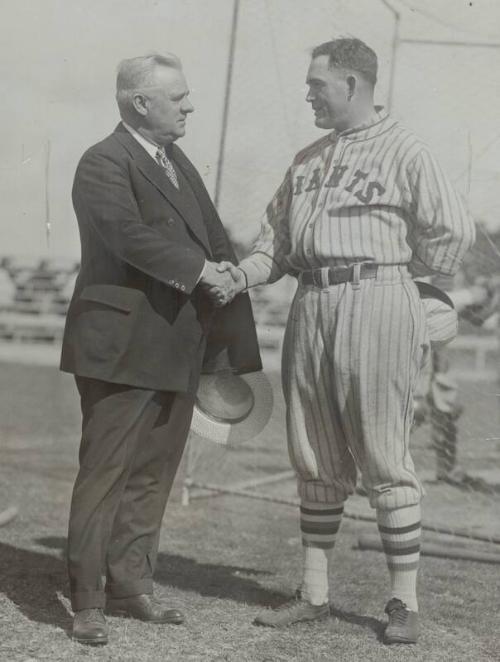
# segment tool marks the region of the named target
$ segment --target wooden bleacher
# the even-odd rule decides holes
[[[4,257],[0,262],[0,342],[8,354],[13,347],[40,349],[52,347],[56,353],[62,337],[65,315],[73,290],[74,281],[78,272],[78,263],[73,260],[24,259],[16,257]],[[266,369],[279,370],[281,349],[285,326],[296,283],[295,279],[287,278],[272,286],[255,288],[251,293],[259,340]],[[500,348],[498,332],[483,334],[461,334],[449,347],[452,369],[457,375],[466,379],[495,381],[498,377],[498,363]]]
[[[60,343],[64,326],[64,318],[72,292],[74,280],[78,271],[78,263],[74,260],[51,260],[32,258],[5,257],[0,260],[0,341],[19,343]]]

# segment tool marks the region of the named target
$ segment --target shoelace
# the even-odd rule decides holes
[[[281,612],[291,611],[296,610],[300,603],[298,601],[294,601],[296,602],[290,603],[290,602],[282,604],[276,608],[276,611]]]
[[[281,612],[285,612],[289,611],[290,612],[299,611],[303,609],[305,604],[313,610],[319,610],[323,606],[318,606],[307,603],[300,599],[296,597],[294,602],[285,603],[277,607],[275,611]]]
[[[385,610],[386,612],[395,623],[399,624],[403,624],[406,622],[408,615],[408,611],[406,605],[402,601],[398,600],[391,600],[388,604]]]

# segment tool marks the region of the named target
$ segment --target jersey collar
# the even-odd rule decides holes
[[[332,131],[331,138],[334,141],[341,137],[353,138],[364,137],[362,132],[366,132],[369,130],[375,129],[375,133],[378,133],[378,130],[383,128],[384,124],[389,117],[387,112],[383,106],[375,106],[374,111],[370,117],[366,121],[359,125],[341,132]],[[372,134],[373,130],[368,132]]]

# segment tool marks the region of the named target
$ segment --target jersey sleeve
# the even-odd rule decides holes
[[[243,270],[246,276],[248,287],[252,287],[259,284],[276,282],[290,270],[287,258],[291,251],[291,247],[289,223],[289,215],[292,187],[290,170],[288,170],[284,179],[268,206],[261,222],[260,233],[254,245],[250,255],[239,263],[239,267]]]
[[[456,273],[466,252],[471,248],[475,240],[475,226],[458,195],[436,161],[426,148],[422,148],[409,164],[407,174],[410,193],[410,198],[408,243],[412,249],[413,255],[409,265],[410,272],[415,276],[422,276],[435,274],[452,275]]]

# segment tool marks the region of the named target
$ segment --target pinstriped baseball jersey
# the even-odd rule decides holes
[[[453,188],[423,142],[377,107],[377,112],[367,124],[338,134],[334,132],[322,138],[298,153],[283,182],[268,207],[262,222],[261,232],[251,255],[239,265],[246,273],[249,286],[275,281],[286,273],[328,266],[340,266],[354,262],[369,261],[384,265],[407,264],[412,275],[452,274],[456,272],[465,253],[473,244],[475,236],[474,225]]]
[[[421,364],[427,352],[429,339],[424,307],[411,276],[437,273],[453,275],[475,238],[474,226],[454,190],[423,143],[379,109],[365,125],[321,138],[298,154],[267,209],[253,254],[240,263],[250,286],[279,279],[283,274],[371,261],[378,265],[375,278],[323,287],[305,284],[301,279],[290,311],[283,349],[282,379],[287,411],[287,432],[290,457],[297,474],[299,496],[305,502],[330,504],[343,502],[354,488],[358,466],[373,507],[390,510],[418,504],[423,489],[415,473],[409,447],[413,396]]]

